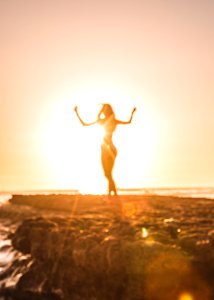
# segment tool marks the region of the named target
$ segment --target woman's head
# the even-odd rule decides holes
[[[111,105],[107,103],[103,104],[103,106],[99,114],[99,116],[102,114],[107,118],[111,116],[114,116],[114,112]]]

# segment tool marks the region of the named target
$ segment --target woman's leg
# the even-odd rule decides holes
[[[110,196],[112,191],[115,194],[113,195],[117,195],[117,193],[115,183],[112,174],[113,169],[115,160],[117,153],[116,149],[114,146],[113,148],[105,145],[102,145],[101,157],[102,163],[103,168],[106,179],[107,177],[108,183],[108,192]]]
[[[110,196],[112,191],[114,195],[118,195],[117,194],[115,183],[112,177],[112,176],[108,178],[109,184],[109,194]]]

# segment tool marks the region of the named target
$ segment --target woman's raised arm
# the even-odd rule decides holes
[[[97,120],[93,122],[89,123],[85,123],[80,116],[78,112],[78,108],[76,105],[74,108],[74,112],[75,111],[78,118],[80,122],[83,126],[88,126],[93,125],[97,123]]]
[[[136,110],[136,107],[134,107],[131,114],[130,119],[127,121],[125,121],[117,120],[117,124],[122,124],[123,125],[130,124],[132,122],[133,116]]]

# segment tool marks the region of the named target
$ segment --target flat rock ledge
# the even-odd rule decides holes
[[[14,277],[14,284],[1,289],[1,295],[4,299],[27,300],[45,300],[49,299],[70,300],[162,300],[181,299],[183,292],[192,295],[193,299],[214,300],[214,247],[213,242],[199,244],[193,237],[180,237],[175,226],[151,226],[142,219],[133,221],[114,218],[92,216],[70,217],[34,217],[24,220],[11,236],[12,245],[19,255],[10,267],[9,275]],[[210,233],[210,242],[214,238]]]

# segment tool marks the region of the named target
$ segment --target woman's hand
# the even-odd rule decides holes
[[[134,107],[132,111],[132,116],[136,111],[136,107]]]

